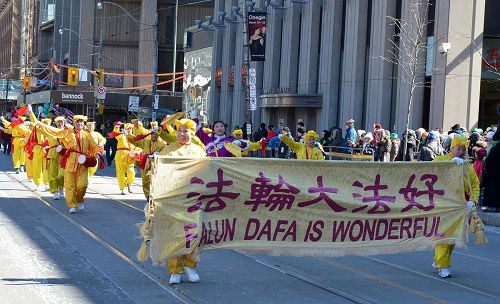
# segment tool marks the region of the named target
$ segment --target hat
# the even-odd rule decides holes
[[[150,121],[150,126],[151,128],[156,127],[158,127],[158,122],[156,121],[152,121],[151,123]]]
[[[194,132],[196,131],[196,122],[190,119],[181,119],[179,120],[175,120],[174,125],[178,128],[182,126],[183,126],[189,129]]]
[[[398,134],[396,133],[391,133],[390,138],[391,139],[397,139],[398,138]]]
[[[234,135],[232,136],[239,135],[243,135],[243,131],[240,129],[235,129],[232,134]]]
[[[438,137],[434,132],[430,132],[428,135],[427,139],[429,142],[433,142],[437,140],[438,138]]]
[[[289,133],[290,133],[290,128],[288,127],[283,127],[283,131],[285,131]]]
[[[307,143],[308,142],[310,137],[314,137],[312,138],[317,139],[319,137],[317,133],[315,131],[311,130],[309,131],[308,131],[304,137],[304,141]]]
[[[470,142],[465,136],[461,135],[458,135],[454,136],[451,142],[450,150],[457,146],[463,146],[468,149]]]
[[[133,124],[137,122],[139,120],[137,119],[131,119],[131,123]]]
[[[40,121],[45,124],[50,125],[52,121],[50,118],[45,118]]]
[[[365,134],[364,139],[368,138],[368,140],[369,138],[371,142],[373,139],[374,138],[372,133],[370,132],[369,132]]]
[[[58,122],[60,121],[65,122],[66,120],[66,118],[62,116],[59,116],[55,118],[54,121],[54,122]]]
[[[124,125],[124,129],[130,129],[134,127],[135,126],[131,123],[125,123]]]
[[[460,124],[456,124],[452,126],[451,129],[452,130],[459,130],[461,128]]]
[[[374,124],[374,129],[382,129],[382,128],[381,124]]]
[[[96,122],[94,121],[90,121],[92,122],[88,122],[86,123],[87,127],[88,125],[92,125],[95,126],[96,124]]]
[[[124,123],[120,121],[118,121],[114,123],[114,126],[118,126],[119,127],[123,125],[124,125]]]
[[[73,121],[75,122],[79,121],[83,121],[86,122],[87,120],[87,116],[79,115],[74,115],[73,117]]]
[[[355,120],[351,118],[351,119],[348,120],[344,123],[347,125],[351,125],[355,124]]]

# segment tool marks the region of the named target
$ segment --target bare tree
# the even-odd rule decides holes
[[[412,17],[406,19],[404,18],[399,19],[387,15],[395,29],[395,34],[391,40],[392,48],[388,51],[389,56],[380,58],[398,66],[400,71],[398,77],[404,83],[408,84],[409,88],[408,101],[408,106],[406,122],[405,143],[403,149],[403,160],[405,160],[408,148],[408,134],[411,112],[415,90],[420,87],[426,87],[430,84],[419,80],[425,73],[426,54],[429,48],[427,42],[428,12],[429,4],[428,0],[410,0],[408,6],[408,10],[402,13]]]

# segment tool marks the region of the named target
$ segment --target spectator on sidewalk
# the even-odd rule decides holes
[[[482,174],[482,186],[484,189],[484,193],[482,205],[488,209],[496,212],[500,212],[500,169],[500,132],[498,129],[492,137],[493,142],[491,143],[491,147],[485,160],[483,169]]]
[[[351,118],[345,122],[345,126],[346,134],[343,143],[343,147],[348,148],[346,149],[345,149],[344,153],[348,153],[352,154],[353,152],[352,148],[355,147],[357,139],[357,134],[356,130],[354,126],[355,124],[355,120]]]

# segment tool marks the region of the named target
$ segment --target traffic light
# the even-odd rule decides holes
[[[79,73],[79,72],[78,68],[68,68],[68,85],[78,85]]]
[[[102,69],[96,69],[96,80],[95,85],[99,87],[103,87],[104,85],[104,70]]]
[[[26,89],[30,89],[31,80],[29,76],[24,76],[23,81],[23,88]]]

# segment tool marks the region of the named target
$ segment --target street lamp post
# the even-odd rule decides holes
[[[248,2],[243,0],[243,12],[242,10],[243,18],[243,46],[244,60],[243,64],[245,71],[245,97],[247,109],[246,114],[246,120],[252,128],[253,122],[252,123],[253,117],[250,105],[249,75],[250,62],[249,59],[249,51],[248,28]],[[247,132],[250,133],[246,135],[250,141],[252,132]]]
[[[177,51],[177,30],[178,16],[179,0],[176,0],[175,15],[174,35],[174,41],[173,45],[174,49],[173,54],[173,63],[172,88],[172,92],[175,93],[176,87],[176,81],[174,80],[176,77],[176,71]]]

